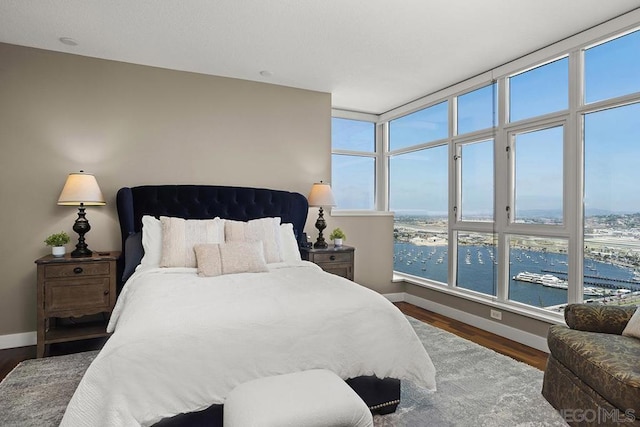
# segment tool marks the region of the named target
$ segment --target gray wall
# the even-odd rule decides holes
[[[107,206],[87,208],[87,215],[93,228],[86,236],[89,247],[96,250],[119,249],[119,235],[114,196],[119,187],[157,183],[193,183],[256,186],[289,190],[307,194],[313,182],[330,177],[330,132],[331,94],[265,84],[127,64],[4,44],[0,44],[0,218],[3,237],[0,242],[0,336],[35,330],[36,280],[34,259],[49,253],[42,240],[50,233],[64,230],[76,237],[71,228],[78,208],[57,206],[56,202],[68,173],[82,169],[95,174],[107,201]]]

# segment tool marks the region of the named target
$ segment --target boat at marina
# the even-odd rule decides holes
[[[527,282],[541,285],[549,288],[568,289],[568,282],[551,274],[545,274],[533,273],[525,271],[519,273],[515,276],[513,276],[513,280]],[[584,286],[583,291],[584,295],[593,296],[601,296],[599,297],[618,295],[630,292],[628,289],[606,289],[598,287],[588,286]]]

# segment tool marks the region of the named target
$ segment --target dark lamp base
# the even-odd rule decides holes
[[[326,241],[316,241],[313,246],[314,248],[319,249],[323,249],[328,248],[328,243],[327,245]]]
[[[75,258],[84,257],[92,257],[92,251],[88,247],[85,241],[84,235],[91,229],[89,222],[86,218],[84,205],[80,204],[79,208],[78,217],[74,223],[73,230],[77,233],[79,237],[78,242],[75,250],[71,252],[70,256]]]
[[[77,249],[71,252],[70,256],[75,258],[86,257],[91,257],[93,252],[87,248],[82,248],[84,249]]]

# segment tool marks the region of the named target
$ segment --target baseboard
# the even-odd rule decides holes
[[[36,345],[37,341],[37,336],[35,331],[30,332],[20,333],[16,334],[0,335],[0,349],[4,349]]]
[[[454,308],[430,301],[429,300],[406,293],[404,293],[404,301],[425,309],[448,317],[479,328],[484,330],[539,350],[544,352],[549,353],[546,337],[542,337],[513,327],[495,322]]]
[[[403,292],[399,292],[401,293],[391,293],[381,294],[391,302],[404,302],[405,300],[405,295],[407,295]]]

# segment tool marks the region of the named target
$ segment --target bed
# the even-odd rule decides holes
[[[251,379],[315,368],[329,369],[341,376],[363,399],[375,414],[394,412],[400,400],[400,381],[406,379],[427,390],[435,390],[435,370],[427,353],[403,314],[380,294],[345,279],[325,272],[315,265],[301,260],[297,248],[304,243],[303,231],[308,211],[307,199],[298,193],[257,188],[199,185],[158,185],[121,188],[117,195],[123,254],[121,270],[124,283],[109,324],[112,335],[87,371],[69,404],[61,426],[91,425],[222,425],[223,398],[236,386]],[[218,258],[214,275],[205,275],[209,258],[198,257],[196,266],[188,264],[193,249],[182,260],[182,241],[192,248],[184,237],[191,227],[205,227],[212,236],[224,239],[218,244],[196,245],[198,255],[214,247]],[[151,231],[161,219],[164,229],[164,257],[177,246],[179,266],[162,267],[149,263]],[[238,261],[233,244],[263,260],[279,256],[255,270],[232,270],[219,272]],[[255,241],[248,230],[257,230],[258,225],[278,238]],[[180,244],[167,240],[173,229],[180,230]],[[242,256],[243,266],[254,256]],[[267,246],[277,240],[280,249]],[[217,227],[224,227],[225,233],[221,238]]]

